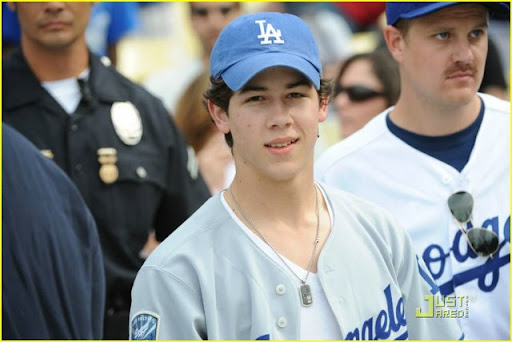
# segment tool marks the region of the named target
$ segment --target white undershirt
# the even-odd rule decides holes
[[[42,82],[41,84],[49,93],[61,106],[69,115],[73,114],[78,106],[81,99],[81,94],[77,79],[77,78],[73,77],[55,81]],[[89,74],[89,69],[87,69],[81,73],[78,78],[83,78],[87,78]]]
[[[312,305],[308,307],[301,306],[300,323],[300,340],[338,340],[343,339],[341,332],[333,312],[329,305],[324,291],[321,285],[318,275],[310,272],[307,282],[311,289],[314,301]],[[233,219],[244,232],[254,241],[257,246],[278,264],[287,272],[292,273],[282,262],[276,254],[263,240],[250,229],[236,216],[227,203],[224,197],[225,190],[221,194],[221,201],[225,208]],[[302,268],[281,255],[282,258],[295,273],[290,275],[296,280],[296,291],[299,291],[299,287],[302,283],[297,277],[304,279],[308,271]],[[332,208],[326,200],[329,215],[331,219],[331,228],[333,224]],[[272,336],[271,339],[283,339],[283,336]],[[318,187],[324,199],[325,195],[321,187]]]

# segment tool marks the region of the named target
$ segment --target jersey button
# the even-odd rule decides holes
[[[78,130],[78,125],[76,124],[72,124],[71,128],[71,132],[72,130],[74,132]]]
[[[284,295],[286,291],[286,287],[282,284],[278,284],[280,285],[277,285],[275,291],[276,289],[276,293],[280,295]]]
[[[442,178],[443,183],[448,184],[450,184],[452,180],[450,176],[446,175],[445,174]]]
[[[141,166],[136,169],[136,171],[137,175],[141,178],[146,178],[147,176],[147,172],[145,168]]]
[[[284,317],[280,317],[277,321],[277,325],[281,328],[283,328],[287,326],[287,319]]]
[[[111,66],[112,62],[111,62],[110,58],[106,57],[108,56],[104,56],[100,58],[100,60],[105,67],[107,67]]]

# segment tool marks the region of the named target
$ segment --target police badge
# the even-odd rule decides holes
[[[106,184],[110,184],[114,182],[118,179],[119,173],[118,169],[115,163],[117,162],[117,153],[116,149],[112,148],[101,148],[97,150],[98,158],[99,163],[100,162],[101,166],[99,170],[99,175],[101,180]]]
[[[122,142],[127,145],[132,146],[138,144],[142,138],[143,128],[140,115],[138,110],[131,102],[127,101],[128,102],[115,102],[111,108],[111,119],[116,133]]]

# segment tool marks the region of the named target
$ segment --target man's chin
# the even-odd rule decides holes
[[[476,90],[474,89],[466,88],[464,89],[459,89],[456,91],[450,92],[445,94],[445,101],[455,107],[465,106],[470,104],[475,100],[476,96]]]
[[[53,37],[47,37],[42,41],[42,45],[49,49],[50,49],[60,50],[66,48],[72,45],[75,40],[74,38],[66,34],[60,33],[60,34],[52,36]]]

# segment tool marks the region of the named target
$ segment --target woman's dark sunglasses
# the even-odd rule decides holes
[[[384,94],[364,86],[356,85],[348,87],[343,87],[340,84],[335,87],[334,97],[345,91],[352,102],[360,102],[365,101],[372,98],[380,96],[384,96]]]
[[[466,230],[463,226],[466,222],[471,222],[471,219],[474,202],[472,195],[469,193],[462,190],[451,195],[448,200],[448,206],[452,215],[457,222],[462,233],[465,234],[466,238],[471,249],[477,254],[483,257],[487,257],[488,256],[492,258],[494,253],[498,250],[499,244],[499,238],[493,231],[479,227],[474,227]]]

